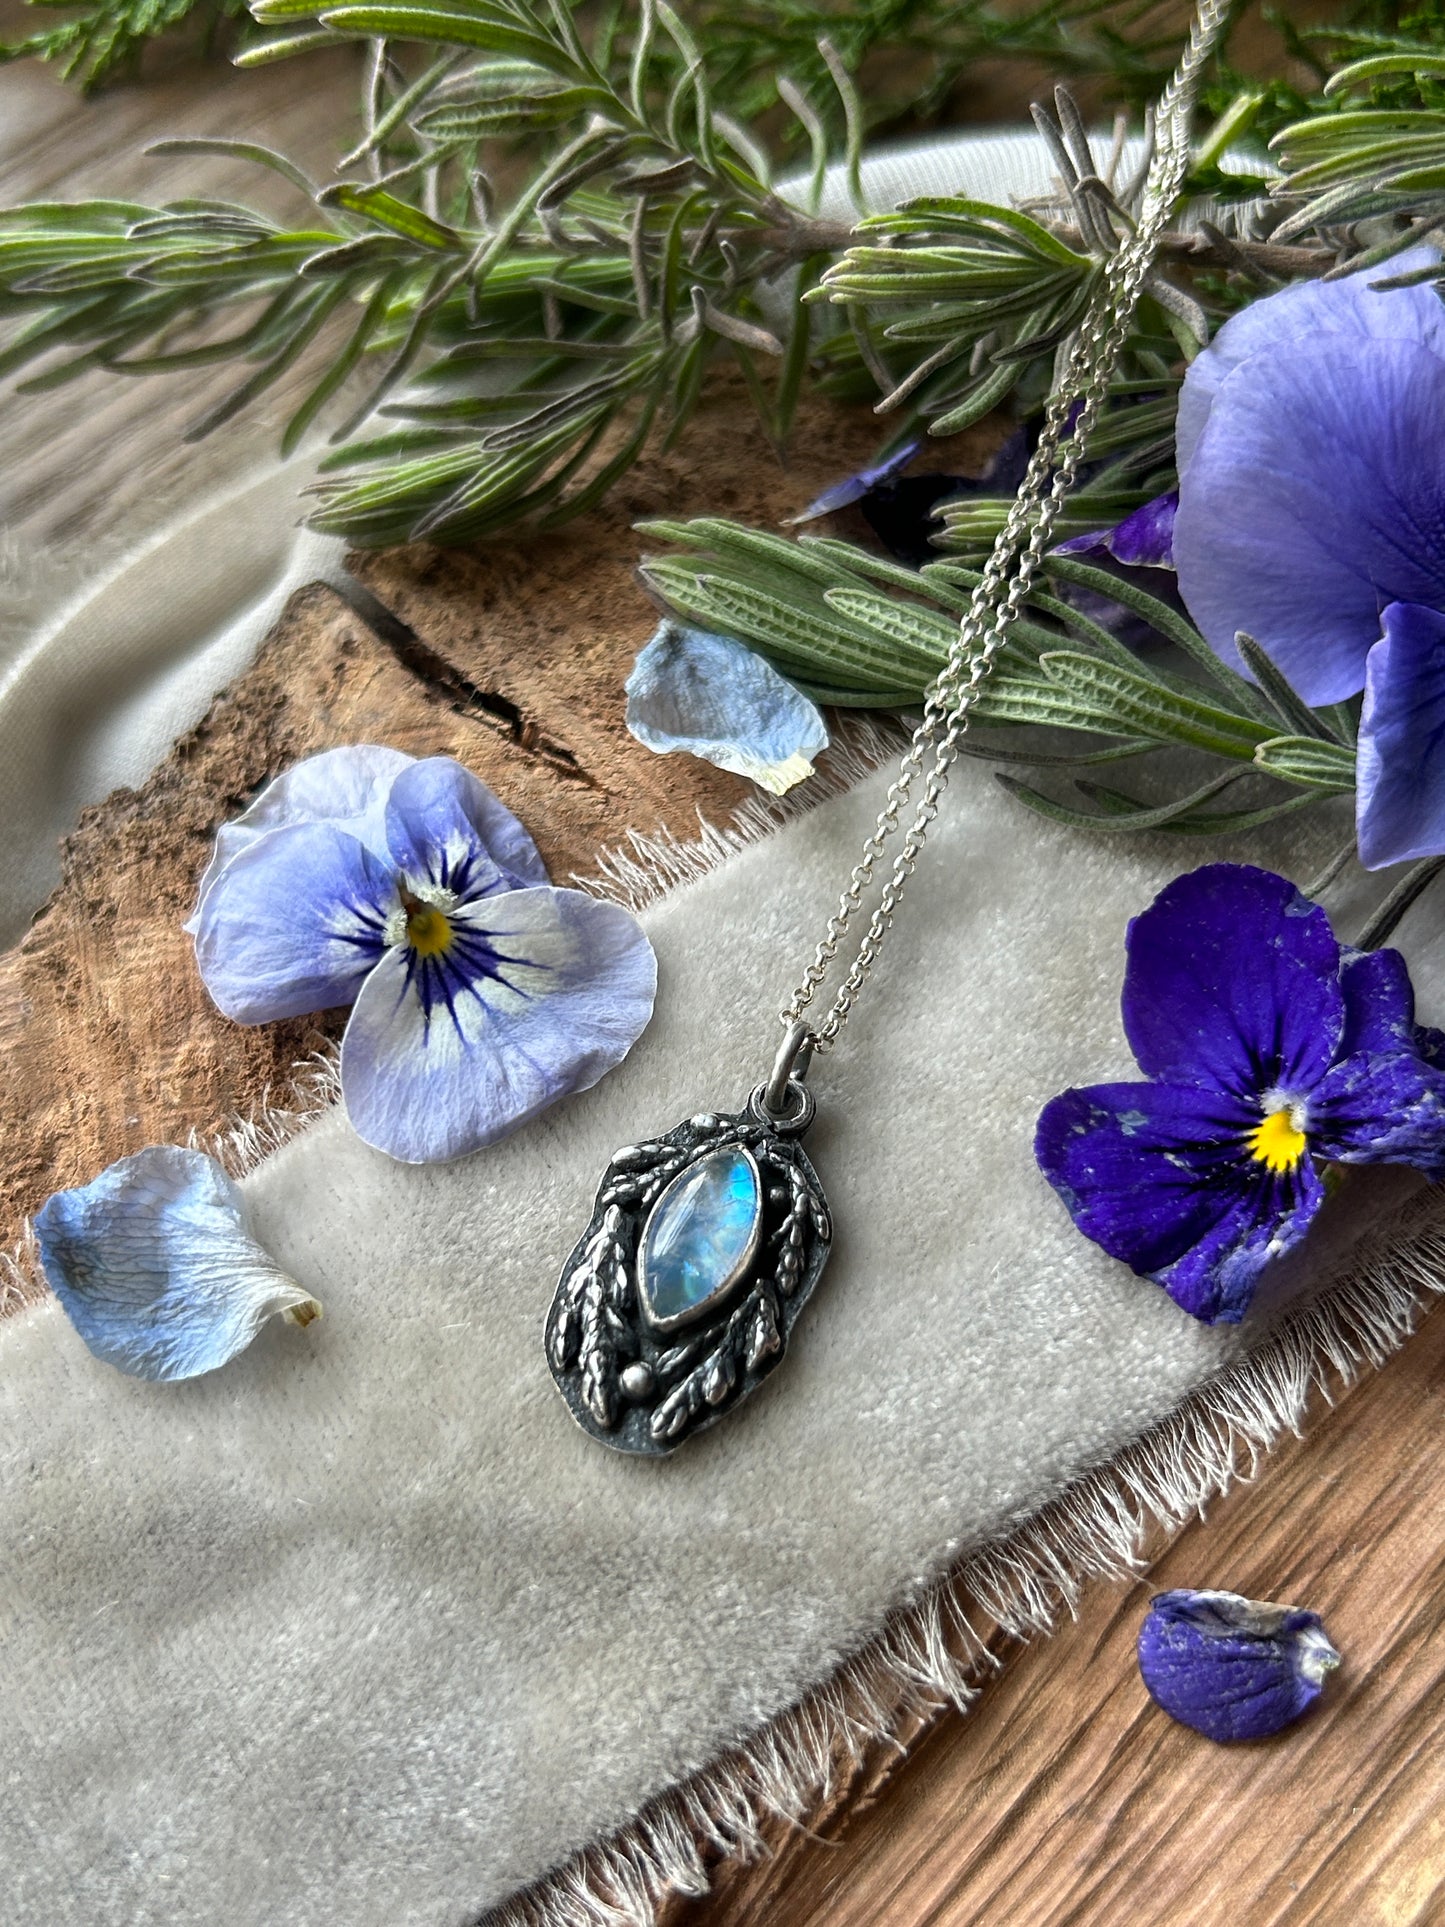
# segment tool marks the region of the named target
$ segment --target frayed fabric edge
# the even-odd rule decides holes
[[[580,1851],[536,1884],[481,1916],[477,1927],[655,1927],[660,1905],[673,1897],[703,1897],[719,1860],[753,1861],[766,1853],[769,1823],[798,1822],[865,1763],[866,1753],[949,1706],[965,1712],[1001,1661],[988,1642],[998,1636],[1027,1643],[1074,1614],[1088,1583],[1137,1578],[1151,1529],[1174,1533],[1238,1481],[1255,1478],[1267,1453],[1286,1433],[1299,1437],[1312,1398],[1331,1403],[1370,1367],[1379,1369],[1401,1348],[1432,1298],[1445,1292],[1445,1190],[1423,1192],[1389,1230],[1369,1233],[1350,1254],[1351,1277],[1280,1320],[1276,1330],[1107,1463],[1083,1475],[1012,1534],[978,1550],[900,1610],[825,1683],[698,1773],[652,1800],[620,1830]]]

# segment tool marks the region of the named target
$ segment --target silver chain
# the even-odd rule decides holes
[[[1036,450],[960,626],[946,665],[927,693],[922,717],[824,937],[781,1017],[793,1037],[820,1051],[834,1043],[873,968],[908,879],[913,873],[973,708],[1014,620],[1027,599],[1062,505],[1071,491],[1164,229],[1188,170],[1193,103],[1202,70],[1229,12],[1231,0],[1200,0],[1187,47],[1155,113],[1155,145],[1135,227],[1106,262],[1097,289],[1074,340],[1064,378],[1050,401]],[[805,1019],[873,882],[874,870],[921,775],[924,779],[912,818],[852,962],[825,1017],[815,1025]]]

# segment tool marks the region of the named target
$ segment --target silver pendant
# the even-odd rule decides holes
[[[594,1439],[621,1451],[662,1457],[740,1404],[781,1363],[792,1328],[816,1285],[831,1247],[831,1223],[821,1186],[799,1140],[814,1115],[814,1101],[801,1082],[813,1041],[804,1026],[793,1027],[769,1084],[755,1089],[744,1112],[735,1115],[701,1114],[613,1156],[599,1188],[592,1219],[563,1268],[547,1323],[546,1348],[553,1375],[575,1419]]]

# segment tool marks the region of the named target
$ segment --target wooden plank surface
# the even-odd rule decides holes
[[[943,1715],[911,1734],[904,1753],[881,1747],[805,1827],[774,1830],[774,1856],[756,1868],[720,1868],[712,1897],[669,1907],[666,1927],[1086,1927],[1445,1921],[1445,1819],[1442,1815],[1442,1487],[1436,1465],[1445,1397],[1445,1317],[1437,1318],[1380,1377],[1371,1377],[1161,1554],[1150,1584],[1222,1585],[1317,1606],[1347,1660],[1321,1714],[1278,1744],[1221,1751],[1172,1726],[1146,1705],[1131,1652],[1147,1588],[1092,1588],[1078,1623],[1008,1662],[967,1719]],[[264,657],[142,792],[92,814],[69,849],[68,884],[22,947],[0,962],[5,1224],[48,1190],[145,1141],[207,1127],[282,1079],[298,1051],[336,1031],[332,1019],[252,1033],[221,1024],[196,993],[177,926],[214,822],[285,760],[379,726],[409,747],[461,754],[519,806],[558,868],[581,867],[608,827],[688,826],[694,804],[725,808],[737,787],[695,766],[642,759],[598,714],[646,623],[627,578],[635,550],[628,514],[699,507],[771,516],[872,444],[871,423],[814,416],[790,478],[767,469],[724,396],[714,426],[573,538],[580,549],[438,561],[422,550],[368,562],[370,585],[409,623],[409,635],[379,636],[327,591],[304,594]],[[177,167],[127,159],[144,134],[221,130],[267,137],[321,168],[350,112],[346,73],[296,65],[245,76],[184,66],[83,109],[34,69],[0,70],[0,194],[177,191]],[[123,537],[163,493],[195,487],[260,449],[281,408],[201,452],[180,450],[174,429],[204,401],[201,379],[184,385],[87,384],[84,418],[53,396],[4,402],[4,500],[11,544],[39,545],[59,569],[79,545]],[[206,186],[232,193],[244,184],[219,166]]]

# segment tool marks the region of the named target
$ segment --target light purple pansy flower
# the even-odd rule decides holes
[[[1382,291],[1370,285],[1376,273],[1292,287],[1253,305],[1228,322],[1185,379],[1179,419],[1180,498],[1173,543],[1181,593],[1201,631],[1224,660],[1243,669],[1234,638],[1240,629],[1255,637],[1306,702],[1319,707],[1365,692],[1360,728],[1357,821],[1360,858],[1371,869],[1445,848],[1445,648],[1445,456],[1445,307],[1432,285]],[[1419,248],[1390,266],[1397,273],[1430,264],[1435,255]]]
[[[638,921],[620,907],[549,883],[537,849],[521,824],[480,781],[450,758],[413,759],[391,750],[362,745],[312,758],[276,780],[238,822],[222,830],[191,921],[200,973],[218,1008],[239,1023],[260,1023],[346,1004],[353,1006],[341,1049],[341,1089],[350,1120],[363,1140],[407,1163],[449,1159],[493,1143],[564,1095],[588,1089],[624,1058],[650,1018],[656,985],[656,960]]]
[[[151,1380],[179,1380],[215,1370],[251,1343],[266,1320],[279,1314],[296,1324],[309,1324],[321,1311],[316,1301],[277,1266],[248,1230],[243,1194],[215,1161],[196,1149],[154,1145],[115,1163],[88,1185],[52,1195],[34,1220],[45,1277],[85,1344],[97,1356],[125,1373]]]
[[[1036,1160],[1082,1232],[1113,1257],[1162,1286],[1182,1308],[1205,1323],[1236,1323],[1247,1310],[1264,1267],[1299,1243],[1323,1202],[1322,1163],[1404,1163],[1438,1174],[1445,1161],[1445,1077],[1423,1054],[1405,960],[1394,950],[1342,950],[1323,911],[1282,877],[1248,866],[1215,864],[1176,878],[1128,928],[1122,1010],[1125,1034],[1145,1079],[1068,1090],[1044,1107],[1036,1132]]]
[[[655,754],[686,752],[755,782],[773,794],[782,795],[812,774],[813,761],[828,745],[828,731],[819,707],[740,641],[665,618],[639,654],[626,683],[626,725],[634,737]]]
[[[1416,247],[1380,269],[1329,282],[1298,283],[1253,304],[1230,319],[1189,369],[1181,392],[1176,437],[1180,480],[1177,499],[1161,495],[1117,527],[1064,544],[1064,551],[1105,552],[1124,562],[1174,563],[1184,603],[1221,659],[1247,675],[1235,641],[1240,630],[1256,638],[1305,701],[1317,707],[1364,694],[1359,736],[1356,828],[1361,861],[1371,869],[1445,850],[1445,545],[1445,305],[1432,285],[1383,289],[1377,280],[1435,265],[1435,251]]]
[[[1251,1600],[1227,1591],[1178,1589],[1154,1596],[1140,1633],[1137,1646],[1140,1674],[1152,1699],[1171,1717],[1216,1742],[1230,1743],[1268,1738],[1301,1718],[1319,1699],[1326,1678],[1340,1663],[1340,1655],[1330,1640],[1318,1614],[1308,1610]]]

